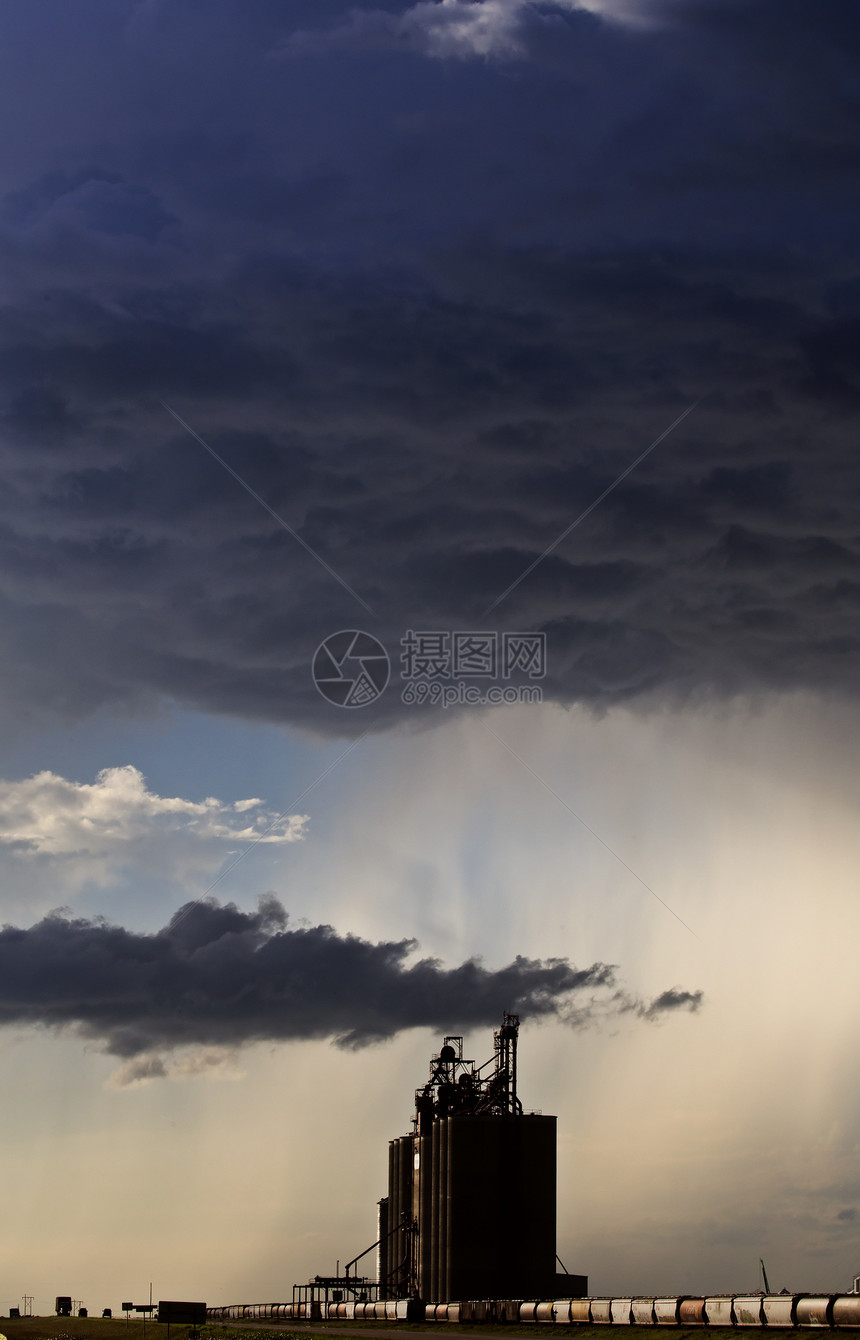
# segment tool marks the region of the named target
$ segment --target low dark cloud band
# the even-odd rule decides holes
[[[635,1013],[651,1021],[673,1011],[698,1009],[703,993],[666,990],[651,1002],[638,1001],[619,987],[613,966],[599,963],[579,970],[566,959],[535,960],[519,956],[507,966],[493,971],[474,958],[450,969],[431,957],[414,961],[415,940],[373,943],[323,926],[290,928],[282,905],[270,895],[253,914],[210,901],[184,906],[159,933],[141,934],[97,920],[71,919],[56,912],[27,929],[6,926],[0,933],[0,1024],[70,1028],[98,1042],[111,1054],[126,1058],[191,1046],[235,1046],[262,1040],[330,1039],[353,1048],[385,1039],[409,1028],[466,1029],[495,1023],[504,1009],[519,1013],[525,1019],[555,1018],[582,1027],[607,1014]]]

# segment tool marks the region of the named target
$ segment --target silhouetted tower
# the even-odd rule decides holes
[[[440,1302],[469,1298],[528,1298],[561,1296],[586,1291],[585,1278],[556,1275],[556,1117],[524,1112],[517,1093],[517,1060],[518,1016],[505,1014],[501,1028],[494,1035],[494,1055],[480,1067],[463,1057],[463,1037],[449,1035],[431,1062],[429,1081],[417,1092],[413,1133],[389,1142],[389,1195],[380,1207],[390,1236],[380,1244],[379,1267],[380,1296],[420,1298]]]

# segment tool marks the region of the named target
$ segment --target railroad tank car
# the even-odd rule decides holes
[[[688,1326],[706,1325],[705,1310],[705,1297],[685,1297],[679,1300],[678,1315],[678,1324]]]
[[[832,1323],[835,1327],[860,1327],[860,1295],[845,1295],[834,1298],[831,1309]]]
[[[860,1294],[739,1294],[703,1296],[586,1298],[549,1300],[466,1300],[456,1303],[427,1303],[424,1307],[424,1321],[438,1323],[528,1323],[537,1325],[682,1326],[793,1329],[827,1328],[860,1330]],[[321,1319],[407,1321],[415,1305],[406,1300],[366,1302],[349,1300],[326,1304],[315,1302],[229,1305],[207,1308],[208,1321],[279,1320]]]
[[[808,1295],[799,1297],[795,1308],[796,1324],[800,1327],[830,1327],[832,1323],[832,1300],[830,1296],[814,1296]]]

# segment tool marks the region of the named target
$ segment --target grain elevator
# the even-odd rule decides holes
[[[463,1057],[463,1038],[449,1035],[431,1062],[429,1080],[417,1091],[412,1132],[389,1142],[388,1195],[379,1202],[378,1282],[380,1298],[417,1298],[442,1302],[464,1299],[534,1298],[585,1295],[587,1279],[556,1272],[556,1117],[524,1111],[517,1092],[518,1017],[507,1013],[494,1037],[494,1055],[481,1066]]]

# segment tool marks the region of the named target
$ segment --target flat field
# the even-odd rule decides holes
[[[241,1323],[202,1327],[199,1331],[200,1340],[307,1340],[308,1335],[328,1335],[339,1332],[344,1336],[375,1332],[381,1339],[405,1334],[430,1336],[434,1340],[451,1340],[462,1334],[490,1337],[529,1337],[533,1340],[541,1340],[546,1331],[557,1340],[607,1340],[618,1327],[580,1326],[446,1325],[431,1326],[419,1323],[392,1323],[384,1321],[332,1321],[307,1324],[286,1321],[281,1325],[266,1320],[255,1324]],[[0,1334],[8,1340],[161,1340],[167,1340],[167,1326],[151,1321],[131,1320],[127,1323],[123,1317],[110,1319],[45,1316],[7,1320],[0,1317]],[[703,1334],[716,1340],[727,1340],[734,1333],[732,1328],[671,1327],[672,1340],[704,1340]],[[188,1340],[189,1326],[170,1325],[170,1340]],[[626,1332],[641,1334],[643,1329],[653,1333],[654,1328],[631,1328]]]
[[[151,1321],[144,1322],[139,1319],[130,1319],[127,1324],[124,1315],[110,1319],[92,1316],[84,1318],[48,1315],[11,1319],[0,1317],[0,1333],[10,1340],[145,1340],[167,1340],[167,1326]],[[189,1325],[170,1325],[170,1340],[188,1340]]]

